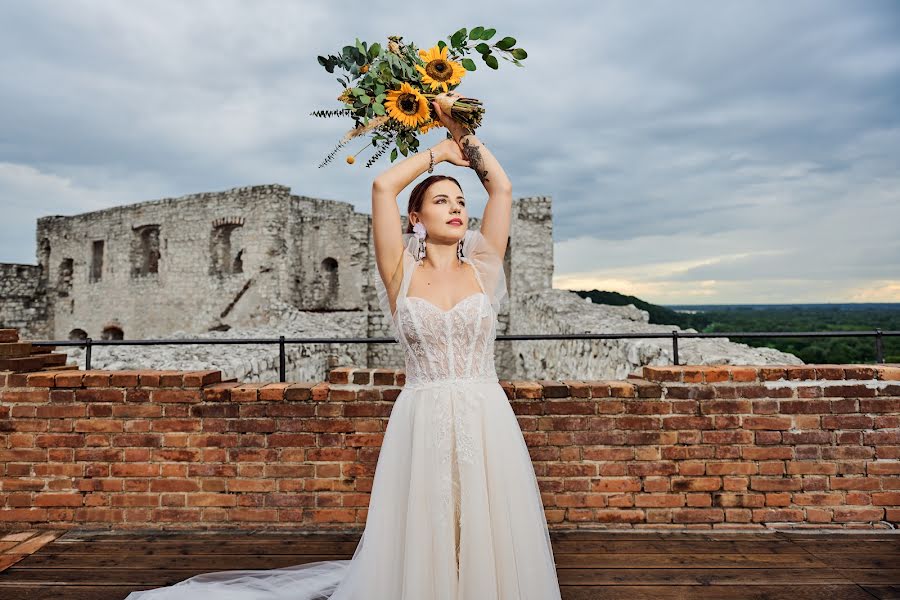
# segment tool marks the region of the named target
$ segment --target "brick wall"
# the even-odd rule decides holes
[[[258,384],[222,381],[221,371],[84,371],[65,366],[64,356],[17,341],[14,330],[0,330],[0,528],[22,527],[199,528],[285,528],[362,530],[381,439],[393,402],[405,384],[403,371],[343,368],[330,371],[328,381]],[[530,449],[551,528],[596,527],[654,528],[889,527],[900,522],[900,365],[769,366],[649,367],[623,381],[502,381]]]

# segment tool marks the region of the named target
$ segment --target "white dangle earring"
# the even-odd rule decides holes
[[[413,227],[413,232],[418,240],[418,243],[416,260],[419,261],[423,260],[425,256],[425,250],[426,242],[425,244],[426,230],[424,226],[421,222],[417,222]]]
[[[463,262],[463,239],[459,240],[457,247],[457,253],[459,261]]]

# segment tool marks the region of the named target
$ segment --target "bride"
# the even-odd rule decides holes
[[[508,298],[502,258],[507,245],[511,216],[511,183],[497,161],[479,139],[435,105],[435,111],[452,136],[425,152],[412,154],[377,177],[372,186],[372,225],[377,269],[376,288],[379,304],[405,356],[406,384],[394,402],[377,461],[364,531],[351,559],[323,561],[266,570],[234,570],[200,574],[167,587],[132,592],[125,600],[560,600],[560,593],[547,524],[533,466],[521,430],[496,374],[493,354],[498,312]],[[411,191],[407,231],[403,234],[395,198],[412,180],[444,161],[474,169],[489,195],[480,231],[468,229],[466,201],[455,177],[429,175]]]

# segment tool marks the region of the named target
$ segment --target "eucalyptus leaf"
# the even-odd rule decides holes
[[[485,27],[479,26],[472,29],[469,34],[469,40],[476,40],[480,39]]]
[[[513,47],[516,43],[516,39],[508,36],[495,43],[496,47],[503,50],[508,50]]]
[[[397,149],[395,148],[391,151],[390,158],[391,162],[393,162],[397,159],[398,153]]]
[[[527,54],[525,50],[521,48],[516,48],[512,50],[513,57],[519,60],[521,60],[527,58]]]
[[[382,104],[377,104],[373,105],[373,112],[377,115],[382,116],[386,114],[386,110]]]
[[[371,102],[371,97],[365,93],[359,96],[359,100],[364,104],[370,104]]]
[[[355,88],[351,88],[351,94],[358,96],[362,95],[366,92],[364,90],[358,87],[353,87]]]
[[[490,46],[486,43],[482,42],[475,46],[475,49],[480,53],[484,55],[485,54],[490,54],[491,52]]]
[[[374,43],[369,49],[368,53],[369,57],[373,60],[379,56],[381,52],[381,47],[379,43]]]
[[[496,29],[491,28],[489,29],[485,29],[482,34],[481,37],[482,40],[488,40],[496,34]]]
[[[483,58],[486,64],[490,67],[495,70],[499,68],[498,59],[493,55],[484,55]]]
[[[451,46],[458,47],[462,45],[466,37],[466,33],[465,29],[462,29],[453,34],[451,38]]]
[[[468,58],[464,58],[461,62],[462,66],[468,71],[476,71],[476,63],[472,60]]]

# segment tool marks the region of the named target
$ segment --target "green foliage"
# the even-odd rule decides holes
[[[692,329],[703,333],[750,332],[800,332],[857,331],[870,333],[878,328],[884,331],[900,329],[900,304],[744,305],[717,305],[684,307],[698,312],[691,314],[648,303],[637,298],[612,292],[593,290],[575,292],[582,297],[590,297],[594,303],[623,306],[630,304],[648,312],[650,323],[676,326],[682,329]],[[809,337],[743,338],[731,335],[730,340],[756,347],[768,347],[795,355],[806,363],[875,364],[875,341],[873,337]],[[900,337],[882,337],[885,362],[900,362]]]
[[[472,59],[462,59],[474,49],[490,68],[495,69],[499,68],[498,56],[518,66],[522,66],[521,61],[527,58],[527,52],[521,48],[514,48],[517,40],[513,37],[507,36],[490,45],[484,42],[491,39],[496,35],[496,29],[478,26],[467,32],[467,28],[462,28],[450,36],[450,58],[461,61],[464,68],[469,71],[476,71],[476,64]]]

